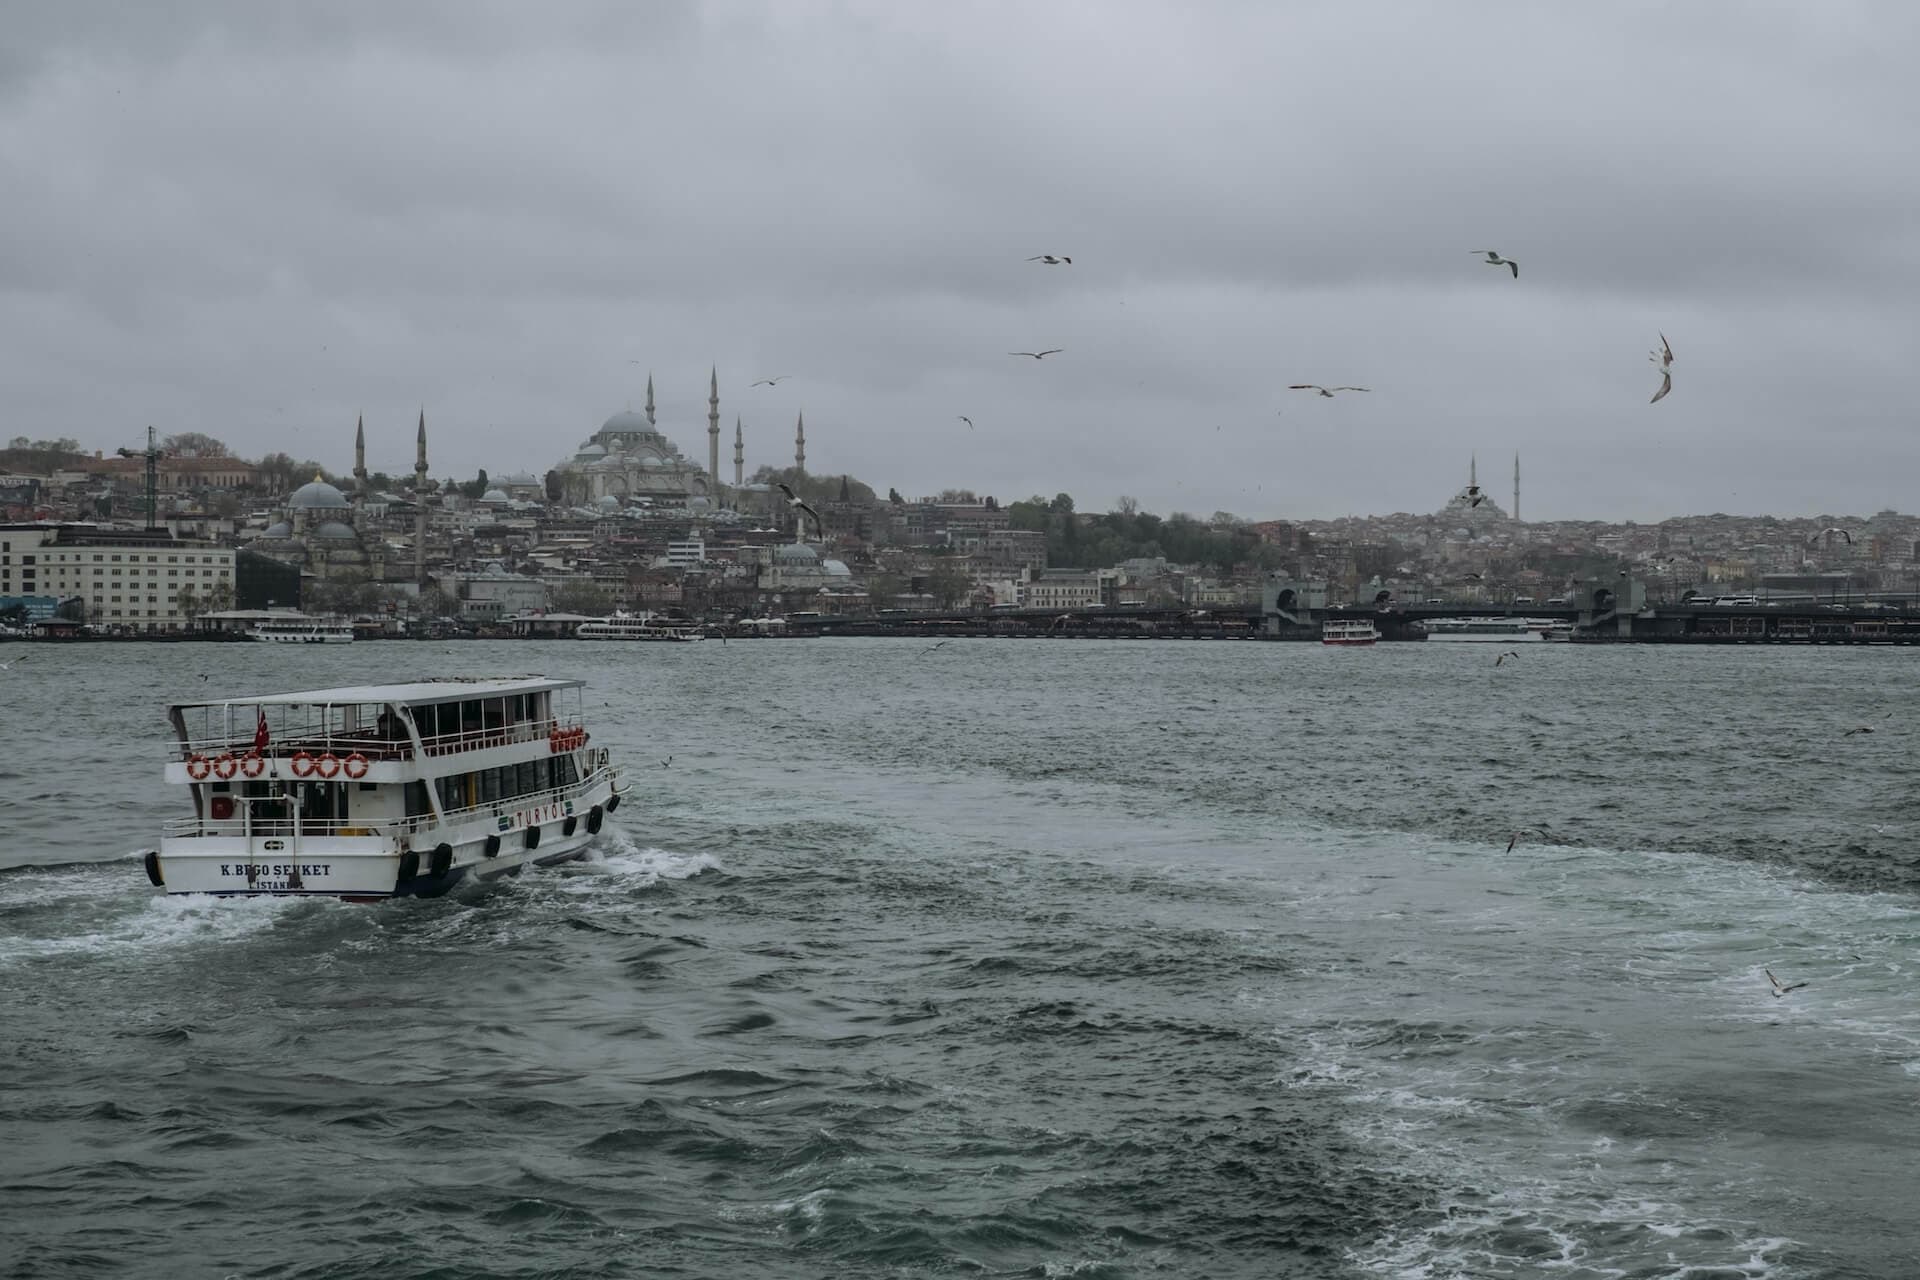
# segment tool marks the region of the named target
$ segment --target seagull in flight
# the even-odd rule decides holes
[[[1540,834],[1537,830],[1529,828],[1523,828],[1513,832],[1505,851],[1511,853],[1523,835],[1536,835]]]
[[[758,380],[750,384],[751,386],[768,385],[770,386],[775,385],[780,381],[790,378],[793,375],[779,375],[779,376]]]
[[[1515,651],[1506,651],[1496,657],[1495,665],[1498,667],[1508,658],[1518,659],[1521,656]]]
[[[670,767],[674,756],[669,756],[661,762],[663,768]]]
[[[947,640],[943,640],[921,651],[922,655],[933,652],[951,642]]]
[[[1007,354],[1018,356],[1029,356],[1038,360],[1042,359],[1046,356],[1060,352],[1064,349],[1049,349],[1044,351],[1034,352],[1023,351],[1011,352]]]
[[[1856,734],[1871,734],[1876,731],[1870,726],[1860,726],[1846,731],[1842,736],[1852,736]]]
[[[1037,261],[1047,265],[1071,265],[1072,261],[1071,257],[1045,254],[1029,257],[1027,261],[1032,262]]]
[[[1674,358],[1670,345],[1661,333],[1661,348],[1649,352],[1649,360],[1658,366],[1663,376],[1662,386],[1648,403],[1656,403],[1669,393],[1672,386],[1670,368]]]
[[[1816,544],[1821,537],[1838,533],[1849,546],[1852,542],[1850,532],[1845,529],[1837,527],[1830,527],[1814,535],[1809,541],[1810,546]]]
[[[959,420],[967,424],[970,429],[973,429],[974,425],[971,419],[965,415],[958,415],[958,420]]]
[[[1801,981],[1783,985],[1769,970],[1763,969],[1768,979],[1772,989],[1772,995],[1777,999],[1792,991],[1808,985],[1807,981]]]
[[[7,663],[0,663],[0,670],[9,670],[23,662],[27,661],[31,655],[25,655]]]
[[[1505,265],[1510,268],[1513,278],[1517,280],[1518,270],[1518,265],[1516,261],[1504,258],[1496,251],[1490,250],[1474,250],[1469,253],[1477,255],[1484,254],[1486,265]]]
[[[812,518],[816,527],[816,535],[822,536],[822,523],[819,514],[787,485],[783,482],[776,482],[776,485],[787,499],[790,509],[804,513]]]
[[[1355,386],[1340,386],[1329,388],[1315,384],[1290,384],[1288,389],[1300,390],[1304,389],[1317,391],[1322,397],[1333,398],[1336,391],[1366,392],[1371,389]]]

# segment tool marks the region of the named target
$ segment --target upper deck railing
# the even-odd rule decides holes
[[[237,732],[190,739],[169,746],[169,759],[190,760],[196,756],[209,760],[229,755],[243,759],[255,755],[270,759],[290,757],[303,751],[315,756],[330,754],[342,759],[357,753],[370,761],[415,759],[413,742],[398,729],[367,728],[352,730],[295,730],[271,736],[267,745],[256,753],[252,729]],[[569,740],[577,735],[580,746],[588,741],[580,717],[564,715],[540,720],[477,728],[450,734],[422,734],[421,743],[427,757],[438,757],[505,746],[545,741],[552,744],[556,731]]]

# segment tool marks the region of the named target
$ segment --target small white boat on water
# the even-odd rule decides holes
[[[617,613],[612,616],[583,623],[576,629],[575,636],[580,639],[603,640],[693,642],[705,639],[701,627],[688,622],[663,619],[651,616],[636,616]]]
[[[301,616],[290,618],[267,618],[254,623],[247,632],[250,639],[269,643],[304,644],[350,643],[355,639],[352,624],[347,620]]]
[[[499,679],[449,678],[394,685],[351,687],[172,705],[168,710],[177,740],[165,769],[167,782],[189,786],[195,812],[164,824],[160,845],[143,856],[148,878],[170,894],[333,896],[355,901],[438,895],[469,876],[483,880],[579,858],[626,791],[604,748],[593,747],[580,715],[582,681],[526,677]]]
[[[1380,634],[1370,619],[1354,620],[1328,620],[1323,622],[1322,641],[1324,645],[1345,646],[1371,646],[1379,640]]]

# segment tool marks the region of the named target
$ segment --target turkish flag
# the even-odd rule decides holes
[[[258,714],[257,724],[253,742],[253,755],[257,756],[265,750],[270,741],[269,730],[263,707],[257,708]]]

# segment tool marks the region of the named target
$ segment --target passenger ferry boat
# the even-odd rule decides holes
[[[704,632],[696,625],[658,619],[648,616],[640,617],[624,614],[616,615],[583,623],[575,630],[576,637],[582,639],[648,641],[691,642],[704,640]]]
[[[328,619],[301,616],[294,618],[267,618],[253,624],[246,633],[253,640],[274,643],[314,644],[319,643],[351,643],[355,637],[353,626],[348,620]]]
[[[458,677],[395,685],[351,687],[172,705],[168,711],[178,741],[164,770],[167,782],[189,786],[195,813],[164,824],[159,847],[143,855],[148,879],[171,894],[334,896],[355,901],[438,895],[469,876],[485,880],[586,856],[586,847],[627,790],[604,748],[594,747],[580,717],[581,681],[537,677],[485,679]]]
[[[1381,636],[1370,619],[1356,620],[1328,620],[1323,622],[1322,641],[1324,645],[1349,646],[1370,646],[1376,643]]]
[[[1530,627],[1528,619],[1516,617],[1482,616],[1427,619],[1420,624],[1431,641],[1486,641],[1504,643],[1535,642],[1544,639],[1544,635]]]

